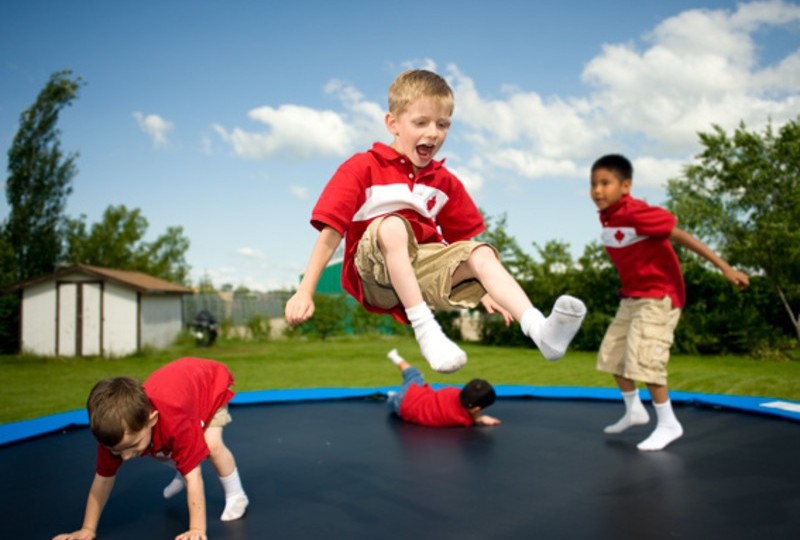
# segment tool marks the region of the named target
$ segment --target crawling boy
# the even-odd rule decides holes
[[[243,489],[232,453],[223,442],[222,429],[232,421],[226,406],[234,395],[230,388],[233,383],[233,376],[226,366],[216,361],[194,358],[182,358],[169,363],[157,370],[142,384],[130,377],[116,377],[102,380],[91,390],[87,404],[91,430],[98,442],[96,473],[90,489],[81,529],[72,533],[58,535],[53,540],[90,540],[95,538],[99,519],[114,485],[117,471],[123,462],[135,457],[150,455],[157,459],[173,461],[180,475],[163,492],[167,498],[186,488],[189,511],[189,530],[176,536],[176,540],[206,540],[205,494],[201,469],[201,462],[209,457],[223,486],[226,502],[220,520],[225,521],[237,520],[244,515],[249,501]]]

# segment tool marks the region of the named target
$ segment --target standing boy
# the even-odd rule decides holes
[[[606,250],[617,270],[622,285],[620,305],[615,318],[607,330],[598,354],[597,369],[612,374],[623,395],[626,412],[620,420],[604,429],[607,434],[619,433],[632,426],[648,424],[649,416],[639,397],[636,381],[646,382],[656,412],[657,424],[651,435],[636,446],[642,451],[659,451],[683,435],[683,428],[675,416],[669,398],[666,369],[675,329],[685,302],[685,288],[680,264],[670,241],[674,241],[708,260],[720,269],[727,280],[742,288],[750,284],[747,275],[732,268],[701,241],[676,226],[677,220],[670,212],[630,196],[633,174],[633,168],[629,160],[620,155],[606,155],[596,161],[591,168],[591,197],[598,208],[603,229],[602,237]]]
[[[177,536],[175,540],[206,540],[206,509],[201,464],[208,456],[220,479],[225,493],[225,507],[220,519],[225,522],[243,517],[248,505],[248,499],[242,487],[234,457],[223,441],[222,430],[231,420],[227,405],[234,395],[230,388],[233,383],[232,375],[226,366],[215,361],[193,358],[183,358],[169,363],[157,370],[142,384],[130,377],[116,377],[99,381],[90,393],[87,405],[92,433],[98,441],[96,473],[89,492],[82,529],[73,533],[58,535],[54,540],[94,540],[101,514],[113,488],[117,471],[123,462],[135,457],[150,455],[157,459],[173,461],[182,478],[174,480],[164,491],[164,496],[169,497],[181,490],[185,481],[189,511],[189,530]]]
[[[343,287],[370,312],[389,313],[400,322],[411,323],[422,353],[433,369],[440,372],[456,372],[466,361],[466,353],[444,335],[430,309],[472,308],[482,303],[489,313],[500,312],[507,321],[518,320],[524,333],[534,341],[544,356],[552,361],[561,357],[577,331],[586,312],[582,301],[566,295],[558,298],[548,319],[533,305],[517,282],[504,268],[492,246],[469,240],[485,230],[483,218],[460,181],[445,168],[442,161],[433,160],[449,132],[454,105],[453,91],[441,76],[426,70],[410,70],[399,75],[389,88],[389,110],[384,121],[394,140],[389,146],[376,142],[369,151],[357,154],[340,166],[323,191],[313,211],[311,222],[320,232],[298,290],[287,303],[285,313],[289,325],[302,323],[314,314],[313,295],[322,272],[344,236],[345,252],[342,275]]]

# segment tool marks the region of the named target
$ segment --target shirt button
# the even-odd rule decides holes
[[[404,159],[401,159],[400,162],[401,164],[405,164],[406,163]]]
[[[414,178],[414,174],[413,173],[409,173],[408,176],[411,180],[412,179]]]

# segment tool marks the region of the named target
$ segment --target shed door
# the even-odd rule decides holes
[[[71,283],[58,283],[58,329],[57,354],[61,356],[72,356],[95,355],[101,354],[102,310],[102,287],[100,283],[87,283],[83,282]]]

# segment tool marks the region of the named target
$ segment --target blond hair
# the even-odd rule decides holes
[[[388,96],[389,112],[395,115],[401,114],[415,101],[421,97],[425,97],[437,99],[449,109],[452,116],[454,108],[454,93],[444,78],[437,74],[427,70],[418,69],[403,72],[394,80],[389,89]]]

